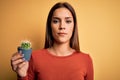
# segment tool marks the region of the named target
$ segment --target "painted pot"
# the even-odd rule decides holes
[[[23,55],[24,53],[24,57],[26,61],[29,61],[31,57],[32,52],[32,48],[28,49],[27,50],[20,47],[18,47],[18,52],[21,51],[22,53]]]

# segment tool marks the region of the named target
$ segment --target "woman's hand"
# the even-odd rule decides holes
[[[27,74],[28,67],[29,65],[28,61],[24,61],[26,60],[22,57],[25,56],[21,53],[17,53],[13,54],[13,55],[11,59],[11,64],[13,71],[15,71],[19,77],[25,77]]]

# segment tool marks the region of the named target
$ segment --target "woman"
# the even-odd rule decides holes
[[[78,32],[77,28],[77,24],[76,15],[74,10],[71,5],[65,2],[61,3],[58,3],[53,6],[50,11],[47,19],[46,32],[45,46],[44,49],[41,50],[33,51],[31,58],[29,62],[24,60],[23,57],[25,56],[21,55],[23,54],[17,53],[12,56],[11,62],[13,70],[17,73],[18,77],[18,80],[93,80],[93,66],[92,61],[89,55],[81,52],[79,49]]]

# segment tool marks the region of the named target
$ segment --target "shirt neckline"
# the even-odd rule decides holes
[[[61,58],[65,58],[72,57],[74,54],[75,56],[75,54],[77,51],[72,52],[72,54],[65,56],[60,56],[54,55],[47,49],[45,49],[47,55],[52,56],[50,57]]]

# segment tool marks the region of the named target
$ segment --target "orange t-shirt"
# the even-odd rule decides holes
[[[52,55],[47,49],[43,49],[41,50],[33,51],[30,62],[29,63],[28,75],[26,77],[22,78],[18,78],[18,80],[94,80],[93,75],[93,66],[91,57],[87,54],[80,52],[75,52],[71,55],[67,56],[58,56]]]

